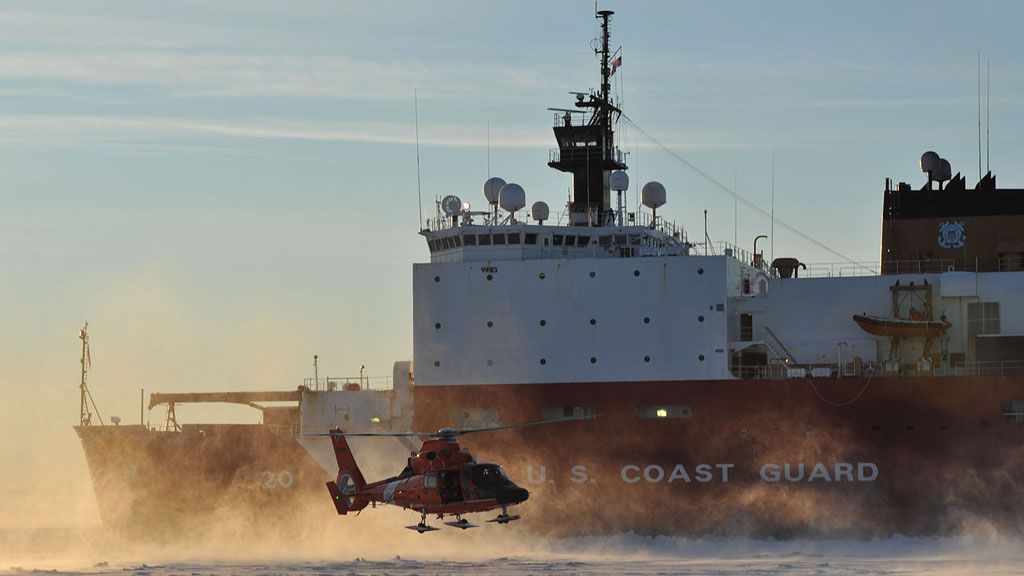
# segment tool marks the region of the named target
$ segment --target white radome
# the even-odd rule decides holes
[[[641,191],[642,204],[647,207],[652,209],[656,209],[666,204],[666,191],[663,185],[656,181],[651,181],[644,185]]]
[[[483,184],[483,192],[485,197],[490,204],[494,205],[498,203],[499,194],[501,189],[507,184],[502,178],[496,177],[491,177]]]
[[[548,219],[549,215],[549,207],[544,201],[537,201],[531,207],[531,215],[533,219],[542,222]]]
[[[525,191],[520,185],[513,183],[506,183],[500,190],[498,197],[498,202],[501,208],[511,213],[521,209],[526,206],[526,198]]]
[[[620,170],[614,172],[610,175],[609,182],[610,189],[616,191],[624,191],[628,189],[629,185],[629,178],[626,172]]]

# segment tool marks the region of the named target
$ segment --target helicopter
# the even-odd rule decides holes
[[[461,429],[443,428],[435,432],[363,432],[347,433],[337,427],[329,431],[339,467],[337,478],[326,485],[339,515],[361,511],[369,505],[390,504],[421,512],[420,523],[405,527],[423,533],[439,529],[426,523],[428,514],[436,514],[441,521],[446,516],[455,518],[443,524],[464,530],[477,527],[464,518],[464,514],[501,510],[496,517],[487,521],[503,525],[519,519],[519,515],[509,513],[508,508],[526,501],[529,497],[529,491],[515,484],[498,464],[477,462],[475,457],[458,443],[457,438],[462,435],[575,420],[579,417],[481,428]],[[407,466],[396,476],[368,483],[356,463],[346,437],[425,437],[421,448],[408,458]]]

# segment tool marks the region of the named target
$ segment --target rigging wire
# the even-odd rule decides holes
[[[707,173],[668,147],[641,127],[624,112],[620,116],[639,133],[645,137],[679,163],[688,168],[717,189],[731,196],[748,208],[760,214],[766,218],[771,218],[773,222],[792,233],[847,262],[871,272],[875,272],[863,264],[852,259],[777,218],[773,218],[771,213],[743,197],[719,182]]]

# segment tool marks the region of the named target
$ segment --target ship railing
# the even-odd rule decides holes
[[[569,112],[563,110],[559,111],[555,111],[553,115],[553,127],[582,126],[589,124],[589,117],[584,113],[575,111]]]
[[[549,163],[553,163],[579,161],[584,161],[588,159],[594,162],[595,150],[600,153],[601,149],[597,146],[582,146],[577,148],[563,149],[549,149]],[[626,155],[621,149],[617,148],[603,150],[608,154],[603,156],[608,160],[624,165],[626,162]]]
[[[1024,360],[1018,360],[1016,361],[989,361],[959,362],[950,367],[943,370],[943,375],[968,376],[979,375],[1017,375],[1024,374]]]
[[[303,384],[306,389],[320,391],[334,391],[339,390],[346,391],[369,390],[384,391],[393,390],[394,385],[392,376],[381,376],[377,377],[365,376],[355,376],[353,377],[333,377],[305,378]]]
[[[839,277],[852,277],[905,274],[938,274],[956,271],[975,272],[1014,271],[1022,269],[1017,261],[1006,257],[996,259],[978,259],[966,260],[944,259],[888,260],[880,263],[876,262],[805,263],[806,270],[799,270],[799,277],[804,278]]]

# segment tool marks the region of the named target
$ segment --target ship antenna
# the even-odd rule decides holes
[[[417,90],[414,86],[414,107],[415,129],[416,155],[417,179],[417,187],[419,218],[419,225],[422,229],[424,222],[422,208],[421,181],[420,170],[420,151],[419,142],[418,119],[418,95]]]
[[[773,147],[772,152],[771,188],[771,204],[770,208],[771,212],[770,241],[770,254],[771,262],[774,262],[774,227],[775,223],[774,212],[775,188],[775,150]]]
[[[93,411],[102,426],[103,422],[93,399],[87,385],[88,373],[91,368],[91,354],[89,345],[88,330],[88,321],[80,330],[79,338],[82,342],[82,351],[80,360],[81,366],[80,395],[80,426],[92,426]],[[90,404],[93,408],[90,412]]]
[[[598,52],[601,56],[601,89],[600,98],[605,103],[609,103],[610,89],[610,76],[609,57],[610,53],[609,44],[609,30],[608,26],[610,17],[615,13],[610,10],[602,10],[597,13],[597,17],[601,19],[601,44]]]
[[[990,95],[990,59],[986,59],[986,172],[991,173],[990,162],[990,104],[991,100]]]
[[[981,50],[979,49],[977,53],[977,82],[978,98],[977,102],[978,120],[978,177],[980,182],[982,175],[982,127],[981,98]]]

